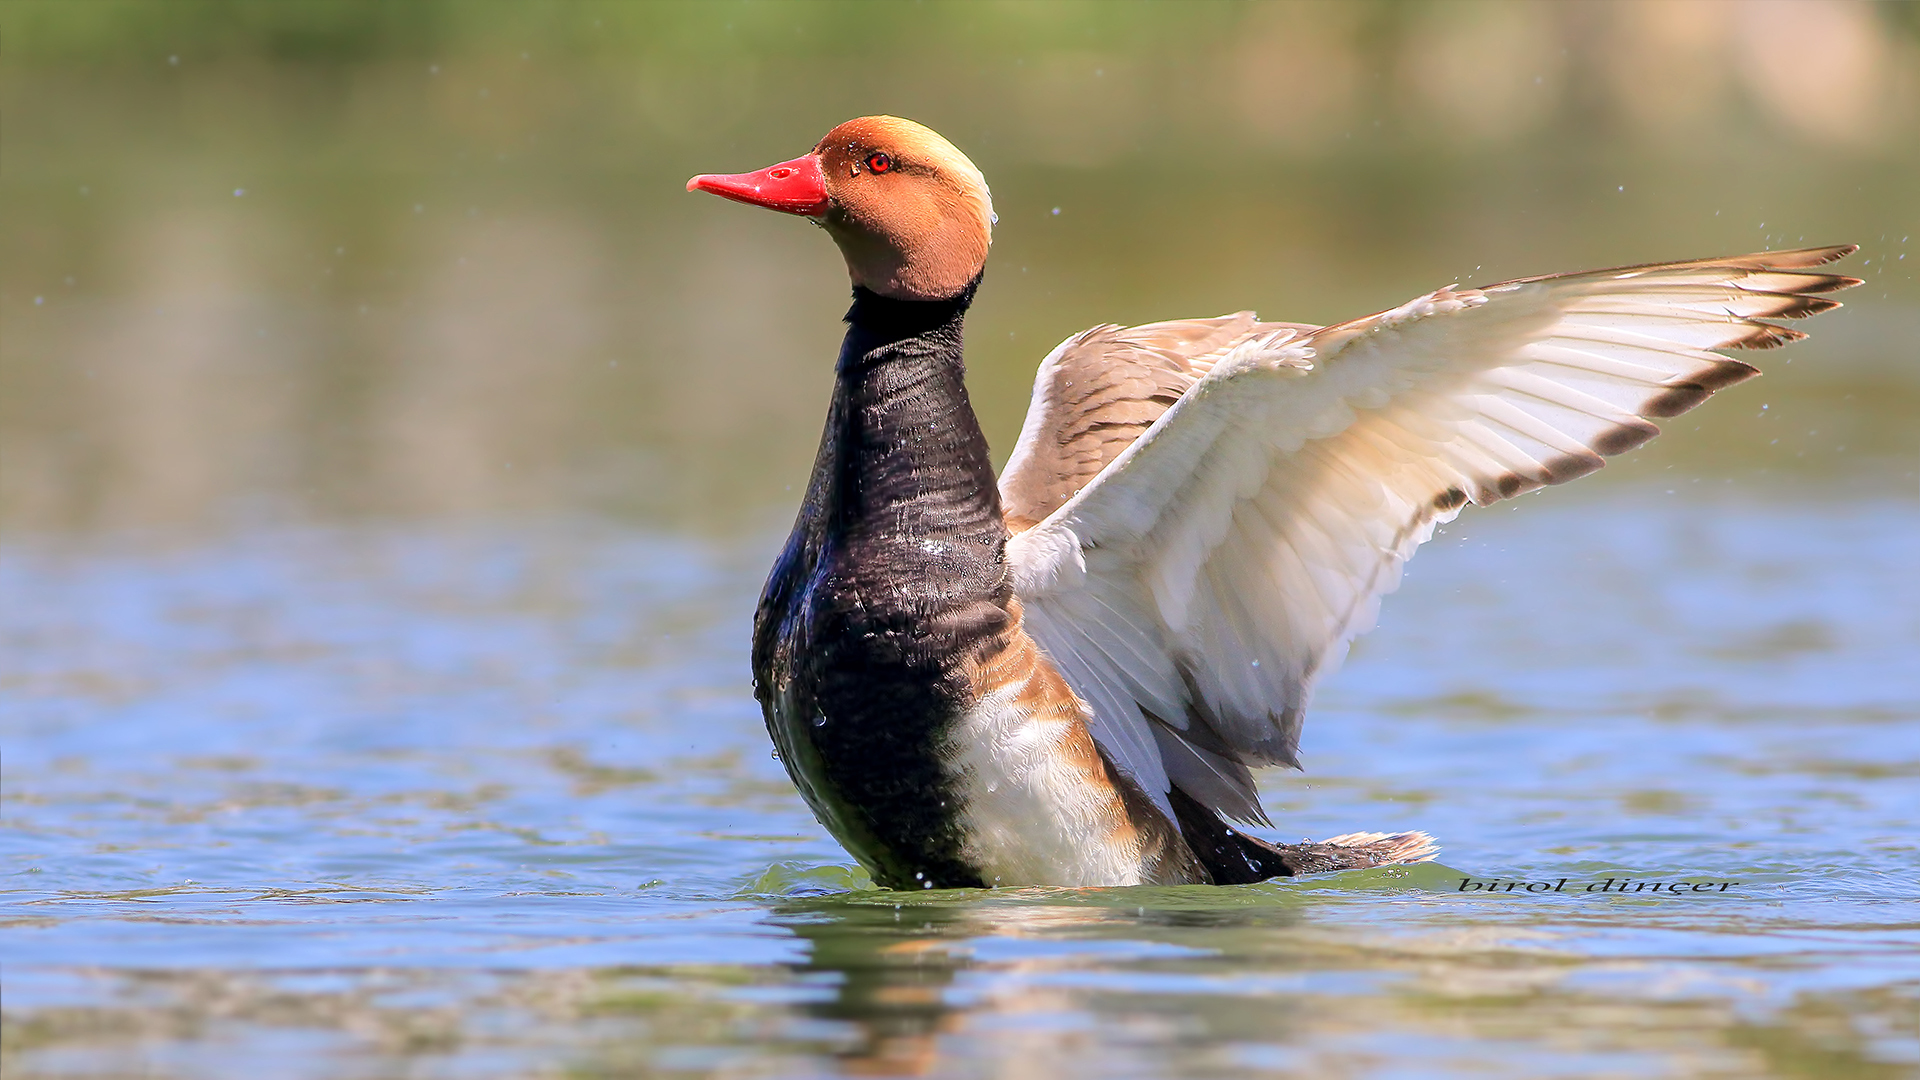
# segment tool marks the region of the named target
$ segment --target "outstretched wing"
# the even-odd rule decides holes
[[[1534,278],[1475,289],[1443,289],[1389,312],[1318,330],[1264,329],[1239,339],[1139,436],[1106,457],[1097,476],[1008,545],[1029,631],[1091,707],[1093,732],[1111,757],[1164,805],[1170,784],[1230,818],[1264,823],[1249,767],[1295,764],[1301,722],[1315,679],[1341,661],[1352,638],[1367,629],[1414,549],[1469,502],[1482,505],[1585,474],[1658,433],[1650,419],[1680,414],[1757,370],[1712,349],[1774,347],[1805,335],[1761,320],[1807,316],[1838,305],[1818,296],[1859,282],[1811,269],[1855,250],[1836,247]],[[1048,359],[1058,369],[1076,338]]]

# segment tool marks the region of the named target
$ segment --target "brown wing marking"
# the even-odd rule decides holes
[[[1128,849],[1142,868],[1143,881],[1159,884],[1182,884],[1205,880],[1203,871],[1177,829],[1140,786],[1115,766],[1094,739],[1086,723],[1087,707],[1019,623],[1019,604],[1014,601],[1015,625],[985,654],[963,669],[976,699],[996,691],[1017,687],[1012,704],[1033,723],[1062,728],[1054,750],[1080,778],[1080,793],[1102,823],[1104,834],[1096,841]]]

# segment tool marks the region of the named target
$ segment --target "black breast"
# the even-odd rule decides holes
[[[896,301],[857,289],[829,415],[806,500],[763,594],[756,620],[754,658],[757,693],[786,768],[821,821],[886,885],[905,888],[983,885],[980,875],[962,857],[958,799],[941,758],[948,729],[978,696],[968,677],[970,662],[1011,626],[1004,529],[987,449],[964,390],[961,329],[971,289],[949,302]]]

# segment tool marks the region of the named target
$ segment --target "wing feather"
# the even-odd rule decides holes
[[[1468,503],[1483,505],[1588,473],[1659,432],[1650,419],[1677,415],[1757,370],[1712,349],[1774,347],[1806,335],[1764,320],[1810,316],[1838,305],[1821,295],[1859,282],[1811,269],[1852,252],[1843,246],[1525,279],[1477,289],[1444,289],[1383,314],[1319,329],[1256,322],[1250,313],[1130,329],[1106,326],[1068,340],[1043,363],[1026,428],[1001,486],[1014,536],[1007,549],[1031,633],[1089,705],[1095,738],[1165,808],[1171,786],[1232,819],[1263,822],[1250,768],[1297,763],[1299,729],[1315,680],[1338,664],[1353,637],[1374,625],[1381,597],[1397,586],[1406,558]],[[1128,370],[1102,377],[1103,363]]]
[[[1318,328],[1306,324],[1261,323],[1249,311],[1207,319],[1176,320],[1133,327],[1102,325],[1067,338],[1044,359],[1037,373],[1031,405],[1016,446],[998,483],[1003,507],[1010,528],[1017,533],[1044,518],[1098,474],[1209,370],[1218,358],[1250,338],[1286,331],[1305,333]]]

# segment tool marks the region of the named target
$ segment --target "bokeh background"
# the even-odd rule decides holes
[[[8,0],[0,5],[0,1070],[13,1077],[1036,1076],[1909,1077],[1920,1064],[1920,573],[1920,4],[1898,2],[670,3],[306,0]],[[1630,263],[1856,241],[1846,308],[1807,323],[1812,340],[1755,358],[1766,378],[1729,390],[1590,480],[1463,517],[1425,551],[1306,725],[1307,772],[1261,778],[1277,838],[1416,826],[1441,836],[1444,863],[1238,888],[878,893],[810,817],[768,749],[744,660],[753,600],[811,468],[848,292],[838,254],[807,223],[684,192],[686,177],[792,158],[844,118],[904,114],[944,132],[985,170],[1001,220],[968,330],[971,390],[996,453],[1010,450],[1040,357],[1083,327],[1255,309],[1270,319],[1327,322],[1384,309],[1439,286]],[[1708,879],[1743,883],[1710,905],[1607,896],[1476,898],[1455,889],[1466,875],[1513,880]]]
[[[575,509],[732,523],[771,508],[810,465],[846,286],[833,249],[806,226],[682,192],[693,172],[745,170],[794,155],[849,115],[888,111],[927,122],[974,156],[992,182],[1002,223],[970,341],[977,405],[995,448],[1010,449],[1038,357],[1084,326],[1254,309],[1271,318],[1327,322],[1381,309],[1439,284],[1845,240],[1865,245],[1850,269],[1870,278],[1799,368],[1769,372],[1768,395],[1790,395],[1799,415],[1764,438],[1745,408],[1704,411],[1705,437],[1662,442],[1649,458],[1727,472],[1913,486],[1920,302],[1908,240],[1920,200],[1920,9],[1905,3],[920,4],[24,3],[4,6],[4,215],[0,238],[0,521],[13,528],[182,527],[287,516],[515,515]]]

